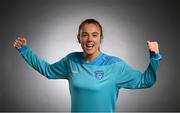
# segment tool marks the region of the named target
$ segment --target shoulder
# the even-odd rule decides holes
[[[78,62],[79,62],[79,58],[83,57],[82,56],[82,52],[72,52],[68,54],[68,56],[67,54],[65,58],[71,61]]]
[[[82,55],[82,52],[72,52],[67,55],[65,56],[68,58],[73,58],[78,57]]]
[[[106,65],[110,65],[116,63],[123,63],[124,62],[121,58],[114,56],[103,53],[103,56],[102,56]]]

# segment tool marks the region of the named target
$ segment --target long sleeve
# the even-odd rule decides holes
[[[68,77],[67,78],[67,73],[66,62],[67,58],[65,57],[59,61],[53,64],[50,64],[39,57],[34,53],[33,52],[31,48],[27,45],[19,49],[18,50],[20,54],[27,63],[37,71],[49,79],[67,79]]]
[[[119,72],[119,76],[117,78],[117,87],[119,88],[136,89],[148,88],[152,86],[156,81],[156,77],[158,69],[160,65],[161,55],[159,54],[154,54],[150,53],[150,62],[147,68],[144,72],[145,73],[143,73],[139,71],[134,69],[127,64],[128,63],[123,62],[122,66],[122,70]]]

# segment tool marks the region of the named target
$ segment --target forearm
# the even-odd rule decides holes
[[[123,74],[120,77],[119,75],[118,82],[118,86],[121,87],[129,89],[139,89],[148,88],[152,86],[156,81],[156,77],[158,69],[160,65],[160,61],[161,57],[160,54],[150,54],[150,62],[147,68],[144,72],[144,73],[141,72],[135,69],[134,69],[130,66],[125,63],[124,62],[123,71],[119,73]]]
[[[33,52],[31,48],[27,45],[25,45],[25,46],[17,50],[21,53],[20,54],[27,63],[37,71],[43,75],[47,77],[49,76],[48,69],[49,71],[49,65],[50,67],[49,63],[48,63],[40,58],[35,54]]]
[[[157,72],[159,68],[160,64],[161,56],[158,52],[158,54],[154,54],[150,53],[150,61],[149,65],[145,71],[141,76],[140,83],[139,81],[138,88],[148,88],[152,86],[156,81]]]

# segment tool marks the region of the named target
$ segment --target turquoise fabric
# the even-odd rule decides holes
[[[21,55],[26,61],[27,63],[40,73],[49,79],[64,79],[68,80],[69,84],[69,88],[71,97],[71,111],[74,112],[116,112],[116,103],[118,96],[120,88],[135,89],[150,88],[156,81],[157,71],[160,65],[161,55],[159,54],[150,54],[150,62],[146,70],[142,73],[139,71],[134,69],[121,59],[113,56],[110,56],[106,54],[101,52],[94,60],[88,63],[83,58],[83,52],[74,52],[69,54],[54,64],[50,64],[42,59],[36,55],[28,45],[27,45],[22,48],[18,49]]]

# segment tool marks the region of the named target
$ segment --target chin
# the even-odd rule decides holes
[[[93,50],[84,50],[84,53],[88,54],[86,55],[91,55],[95,54],[95,51]]]
[[[89,52],[85,51],[84,52],[88,55],[92,55],[96,52],[91,52],[87,51]]]

